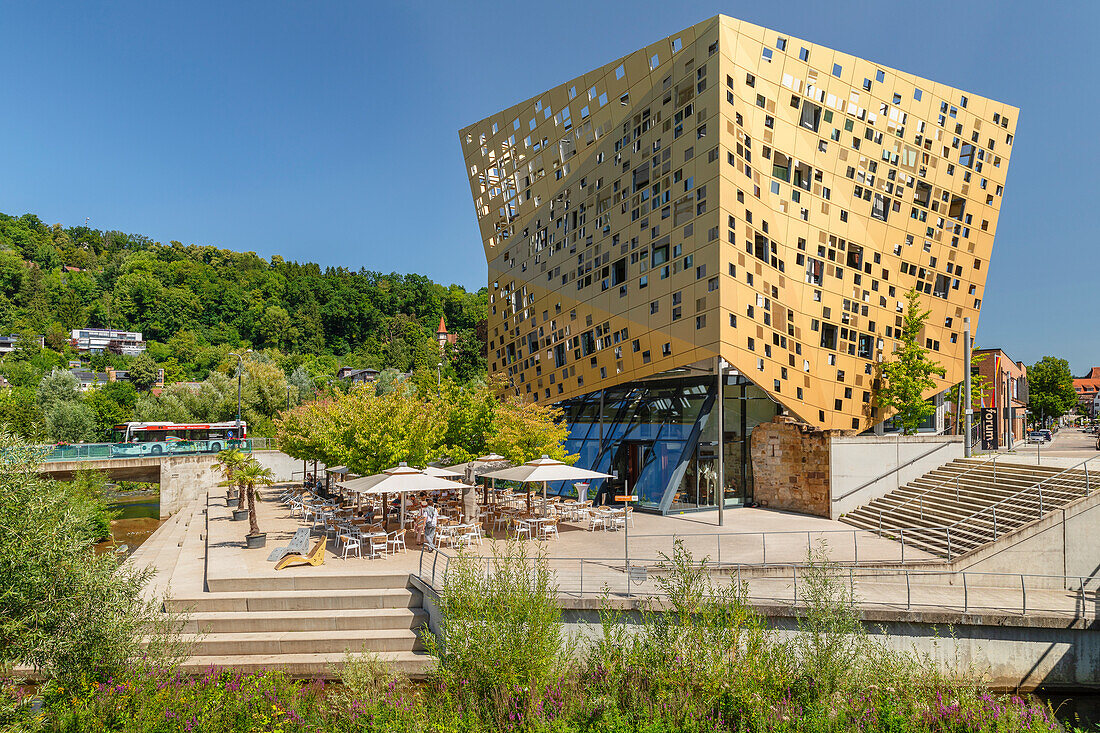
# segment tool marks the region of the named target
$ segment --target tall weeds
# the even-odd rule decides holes
[[[450,562],[438,604],[442,622],[439,636],[427,639],[428,650],[439,658],[439,668],[432,683],[441,691],[460,696],[471,709],[482,711],[488,719],[501,724],[527,718],[565,674],[573,651],[573,641],[564,633],[556,587],[545,559],[528,555],[528,543],[513,540],[502,546],[494,546],[494,554],[487,562],[462,552]]]

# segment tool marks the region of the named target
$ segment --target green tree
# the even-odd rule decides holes
[[[878,405],[895,414],[906,435],[914,434],[923,420],[935,412],[935,406],[926,401],[926,396],[938,386],[932,375],[944,376],[944,368],[930,358],[927,351],[920,343],[921,332],[930,312],[922,309],[918,292],[914,288],[906,294],[907,306],[898,350],[894,354],[894,359],[883,365],[881,371],[882,385],[877,394]]]
[[[38,386],[36,398],[39,409],[43,411],[59,403],[80,401],[80,381],[70,371],[56,370],[43,376]]]
[[[1028,369],[1027,376],[1029,399],[1028,405],[1030,412],[1044,424],[1050,418],[1056,418],[1071,411],[1078,402],[1068,361],[1051,356],[1045,356]]]
[[[99,439],[103,440],[108,438],[111,430],[114,426],[132,419],[136,398],[136,391],[130,382],[115,381],[96,388],[87,393],[84,398],[84,402],[93,411],[95,423],[95,430]]]
[[[124,668],[142,653],[157,659],[166,653],[177,659],[171,635],[163,634],[167,626],[178,630],[178,617],[160,612],[161,599],[146,599],[142,591],[151,573],[120,564],[112,553],[98,554],[91,551],[100,529],[95,498],[80,484],[47,480],[38,474],[40,455],[6,436],[0,438],[0,651],[0,665],[27,664],[66,683],[106,678]]]
[[[131,363],[128,370],[130,383],[137,389],[141,391],[148,391],[156,384],[159,368],[156,362],[146,354],[142,354]]]
[[[42,416],[37,404],[35,391],[26,387],[16,386],[6,390],[0,390],[0,430],[8,432],[22,439],[33,442],[42,439]]]
[[[270,305],[265,309],[256,326],[256,335],[258,340],[266,346],[282,347],[288,344],[293,338],[292,332],[293,325],[290,317],[285,308],[275,305]]]
[[[335,393],[282,414],[275,422],[279,448],[295,458],[349,466],[355,473],[374,474],[404,461],[417,467],[442,458],[458,462],[494,451],[517,463],[544,455],[569,461],[563,446],[568,432],[559,409],[535,404],[525,404],[517,399],[500,400],[490,384],[458,385],[448,381],[437,391],[434,380],[420,395],[410,388],[379,394],[368,388],[355,388],[346,393]]]
[[[288,382],[294,389],[294,403],[313,398],[315,391],[313,380],[309,372],[304,365],[298,365],[291,373],[288,378]]]
[[[75,443],[90,441],[94,441],[96,437],[96,417],[94,411],[86,404],[79,400],[56,402],[44,408],[43,412],[45,432],[47,439],[54,442]]]
[[[25,267],[22,259],[17,253],[10,251],[0,251],[0,294],[10,297],[16,295],[21,289],[24,281]]]

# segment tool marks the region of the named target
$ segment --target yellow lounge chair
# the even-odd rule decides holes
[[[286,554],[275,566],[275,570],[283,569],[289,565],[303,563],[315,566],[324,564],[325,554],[325,550],[327,543],[327,536],[320,539],[314,546],[307,555],[295,554]]]

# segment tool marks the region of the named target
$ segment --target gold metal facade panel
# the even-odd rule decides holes
[[[871,411],[876,366],[894,350],[905,292],[916,286],[931,313],[922,337],[947,372],[936,391],[962,379],[962,318],[969,316],[976,328],[1016,123],[1017,109],[741,21],[719,15],[463,129],[460,137],[490,272],[489,365],[527,398],[552,402],[721,356],[801,419],[827,429],[862,430],[886,416]]]

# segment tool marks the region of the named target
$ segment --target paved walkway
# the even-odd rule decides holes
[[[723,567],[713,570],[716,582],[743,581],[750,599],[762,603],[789,603],[806,598],[806,570],[792,565],[806,562],[807,532],[811,543],[826,539],[830,560],[852,560],[852,539],[857,535],[861,562],[878,555],[893,566],[900,553],[898,544],[869,533],[854,533],[839,522],[763,509],[738,509],[727,512],[727,525],[718,528],[715,512],[664,517],[636,512],[635,527],[626,532],[590,532],[574,524],[563,526],[559,540],[529,542],[529,553],[545,555],[563,598],[592,598],[607,592],[613,597],[660,594],[660,554],[670,552],[674,538],[682,540],[697,561],[707,557],[715,563],[720,536]],[[909,569],[837,567],[837,582],[846,585],[863,607],[896,610],[929,610],[1005,614],[1040,613],[1062,617],[1099,617],[1095,588],[1080,594],[1076,580],[1069,591],[1049,577],[968,573],[965,583],[961,575],[935,570],[938,565],[914,553],[905,559],[926,561]],[[440,586],[457,551],[447,548],[437,553],[424,553],[412,542],[407,552],[375,559],[351,557],[344,561],[331,542],[324,566],[288,568],[277,572],[266,559],[272,548],[286,544],[302,523],[274,499],[280,487],[270,487],[258,505],[260,528],[268,533],[267,549],[247,550],[242,546],[247,522],[210,521],[205,570],[208,583],[257,589],[292,586],[295,577],[330,577],[334,587],[340,587],[342,577],[359,583],[365,575],[417,574],[436,587]],[[504,542],[488,538],[484,544],[469,551],[487,558]],[[172,585],[196,588],[197,577]],[[631,571],[627,572],[626,541],[629,533]],[[762,566],[762,549],[766,543],[768,566]],[[200,571],[198,565],[191,565],[191,575]]]
[[[1100,469],[1100,451],[1096,451],[1096,436],[1085,433],[1075,427],[1065,427],[1055,434],[1052,443],[1034,444],[1018,443],[1014,450],[999,452],[998,462],[1008,462],[1029,465],[1038,465],[1065,468],[1074,467],[1086,460],[1090,461],[1089,470]],[[976,454],[977,459],[985,456]]]

